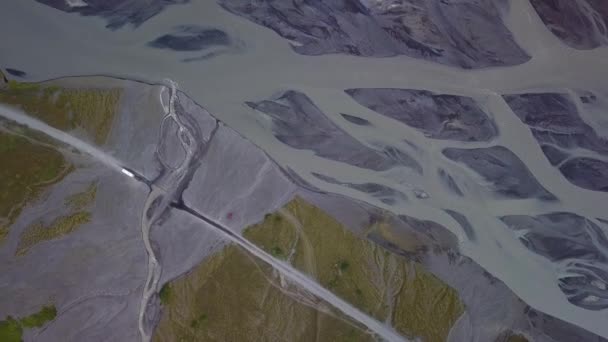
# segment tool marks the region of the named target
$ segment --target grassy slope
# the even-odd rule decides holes
[[[121,92],[121,89],[69,88],[60,88],[51,82],[35,83],[23,83],[10,80],[5,86],[0,87],[0,103],[18,107],[28,114],[39,119],[56,128],[66,131],[81,129],[98,145],[105,143],[115,116]],[[47,145],[54,143],[39,133],[25,130],[25,134],[34,138],[29,140],[20,136],[0,131],[0,162],[3,166],[0,170],[0,244],[5,240],[13,223],[27,203],[35,199],[40,193],[66,176],[73,168],[58,151]],[[32,228],[28,234],[32,236],[31,230],[37,230],[38,240],[45,236],[52,238],[72,231],[76,225],[86,221],[84,211],[59,218],[52,226],[55,232],[45,232]],[[21,255],[28,247],[19,249]]]
[[[420,265],[406,260],[385,250],[367,239],[355,235],[326,213],[300,199],[296,198],[287,205],[287,209],[300,223],[304,232],[314,249],[314,256],[317,266],[319,282],[362,310],[382,321],[388,319],[398,331],[408,336],[420,336],[426,341],[445,341],[451,327],[464,310],[463,306],[454,290],[426,271]],[[304,270],[305,250],[300,242],[293,263],[298,268]]]
[[[278,212],[266,216],[264,221],[247,229],[243,235],[268,252],[316,278],[320,283],[362,310],[382,321],[388,320],[398,331],[408,336],[420,336],[426,341],[444,341],[451,327],[464,310],[455,291],[427,272],[419,265],[392,254],[364,238],[356,236],[324,212],[297,197]],[[210,257],[186,275],[172,282],[163,294],[163,314],[155,337],[155,341],[244,340],[252,336],[259,336],[261,340],[327,341],[344,340],[351,341],[370,338],[346,324],[297,303],[269,284],[264,277],[276,280],[266,266],[260,266],[233,245]]]
[[[23,137],[0,131],[0,161],[2,165],[0,169],[0,242],[8,233],[8,228],[19,215],[26,203],[34,199],[47,187],[58,182],[70,171],[71,167],[59,152],[49,147],[34,143]]]
[[[58,129],[65,131],[70,131],[77,128],[83,129],[93,140],[97,144],[101,145],[105,142],[115,116],[121,92],[121,89],[71,88],[63,88],[56,86],[52,82],[34,83],[19,83],[11,80],[6,88],[0,91],[0,102],[21,108],[26,113]]]
[[[339,320],[294,301],[268,282],[266,277],[272,277],[272,273],[266,267],[258,265],[244,252],[235,246],[228,246],[199,265],[188,274],[171,283],[170,290],[163,293],[163,314],[153,341],[314,341],[315,339],[327,341],[370,341],[369,336]]]

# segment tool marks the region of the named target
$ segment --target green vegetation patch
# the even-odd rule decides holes
[[[521,335],[511,335],[507,341],[510,342],[529,342],[529,340],[525,337]]]
[[[9,231],[9,224],[6,222],[2,222],[2,220],[0,220],[0,245],[7,238]]]
[[[29,115],[33,116],[58,129],[68,131],[79,128],[87,132],[93,141],[98,144],[105,143],[113,122],[118,106],[121,90],[116,88],[109,89],[87,88],[65,88],[56,86],[53,82],[33,83],[25,83],[13,81],[9,81],[6,88],[0,90],[0,102],[18,107]]]
[[[65,201],[66,207],[70,208],[73,212],[68,215],[57,217],[48,226],[39,221],[27,227],[21,235],[15,255],[20,256],[25,255],[31,247],[41,242],[56,239],[69,234],[76,230],[82,225],[91,221],[91,213],[83,210],[94,201],[97,189],[97,182],[92,182],[85,190],[68,196]]]
[[[13,92],[22,91],[29,91],[38,90],[40,89],[40,85],[35,83],[21,82],[20,82],[13,80],[9,80],[7,84],[7,87],[9,91],[15,91]]]
[[[412,263],[408,271],[403,285],[396,296],[396,303],[393,315],[393,325],[399,331],[408,332],[416,336],[423,336],[426,341],[445,341],[453,324],[463,312],[463,305],[460,301],[456,291],[446,285],[442,281],[423,269],[420,264]]]
[[[280,248],[282,247],[275,246],[271,248],[270,251],[273,256],[277,258],[285,258],[285,252]]]
[[[8,233],[9,227],[19,215],[26,203],[36,198],[47,187],[58,182],[72,170],[72,166],[68,164],[61,153],[52,148],[32,142],[25,138],[11,133],[0,131],[0,176],[0,243]]]
[[[53,320],[56,318],[57,312],[55,305],[49,305],[47,306],[43,306],[39,312],[30,315],[17,320],[9,316],[4,320],[0,321],[0,341],[5,342],[22,342],[23,328],[39,328],[48,322]]]
[[[0,89],[6,86],[6,85],[8,81],[6,78],[6,77],[2,71],[1,69],[0,72]]]
[[[191,321],[190,326],[190,327],[194,329],[198,329],[203,328],[203,325],[207,319],[207,315],[204,313],[203,313],[199,315],[199,317]]]
[[[524,336],[520,334],[518,334],[510,330],[506,330],[498,336],[495,342],[529,342],[529,340]]]
[[[90,222],[91,218],[91,214],[85,211],[81,211],[66,216],[62,216],[55,219],[48,227],[39,222],[27,227],[21,235],[15,255],[20,256],[26,254],[29,249],[35,245],[41,242],[56,239],[71,233],[81,226],[83,224]]]
[[[348,261],[342,260],[340,261],[339,261],[337,265],[340,270],[344,272],[348,269],[350,265]]]
[[[286,259],[289,253],[295,245],[294,242],[297,237],[297,230],[289,222],[281,217],[279,213],[266,214],[264,221],[247,229],[244,233],[245,237],[270,254],[279,259]]]
[[[21,325],[18,321],[14,319],[9,315],[6,320],[0,321],[0,341],[7,342],[21,342],[22,340],[23,329]]]
[[[51,305],[49,306],[43,306],[40,311],[29,316],[22,318],[20,321],[23,326],[28,328],[41,327],[46,323],[56,318],[57,312],[55,306]]]
[[[74,194],[69,196],[66,200],[66,205],[70,207],[74,210],[82,210],[93,202],[96,196],[97,188],[97,182],[92,182],[84,191],[80,192]]]
[[[0,102],[21,108],[26,113],[39,119],[56,128],[66,131],[81,129],[85,132],[99,145],[105,142],[115,116],[121,91],[117,89],[60,88],[51,82],[35,83],[24,83],[11,80],[0,91]],[[48,187],[58,182],[73,170],[73,166],[67,162],[61,153],[49,145],[53,142],[38,132],[31,132],[25,129],[24,135],[34,138],[31,140],[17,134],[0,131],[0,208],[0,244],[8,237],[10,227],[28,202],[32,201]],[[75,223],[83,223],[86,219],[85,213],[80,212],[57,219],[48,230],[38,224],[28,229],[17,253],[25,253],[28,248],[39,241],[52,239],[70,232],[75,228]],[[71,199],[69,205],[75,210],[84,207],[95,195],[96,187],[91,187],[88,191]]]
[[[159,292],[159,297],[162,305],[167,305],[170,303],[171,295],[171,287],[170,283],[166,283],[161,289]]]

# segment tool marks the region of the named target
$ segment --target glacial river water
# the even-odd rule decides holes
[[[104,20],[63,13],[32,1],[0,2],[0,29],[4,34],[0,56],[1,66],[25,70],[32,81],[72,75],[110,75],[159,83],[165,78],[175,79],[184,91],[211,113],[265,150],[276,162],[297,172],[301,177],[315,186],[361,200],[397,213],[435,221],[449,228],[459,237],[461,250],[492,274],[503,281],[520,297],[535,308],[604,336],[608,336],[608,312],[586,310],[570,304],[556,284],[559,266],[528,251],[496,217],[505,215],[540,214],[555,211],[570,211],[589,218],[605,217],[608,194],[581,189],[568,182],[558,171],[549,165],[529,130],[508,108],[499,94],[512,92],[581,89],[608,95],[608,48],[580,51],[568,48],[546,29],[527,0],[512,0],[508,25],[518,43],[533,57],[529,62],[519,66],[478,70],[463,70],[405,57],[383,58],[363,58],[340,55],[304,56],[294,53],[286,41],[271,31],[224,11],[212,1],[195,1],[189,5],[172,6],[137,29],[125,28],[114,31],[106,30]],[[309,151],[295,150],[279,142],[271,133],[268,120],[245,105],[243,101],[260,101],[289,88],[305,93],[342,128],[362,142],[373,140],[395,145],[406,138],[422,150],[421,164],[426,171],[444,167],[456,177],[467,172],[447,162],[440,152],[444,146],[458,147],[459,143],[430,140],[419,133],[360,106],[344,93],[343,89],[367,87],[414,88],[474,97],[492,114],[501,134],[493,143],[508,147],[524,162],[540,183],[559,198],[559,202],[544,203],[533,200],[500,200],[481,193],[467,198],[456,198],[439,186],[431,171],[420,176],[371,171],[317,157]],[[240,49],[208,60],[185,63],[180,61],[192,54],[150,49],[145,44],[181,24],[193,24],[217,27],[243,42]],[[414,188],[423,189],[430,197],[387,205],[368,195],[343,186],[327,184],[311,175],[314,171],[345,182],[374,182],[407,192]],[[476,241],[469,241],[454,220],[440,208],[456,210],[468,216],[475,231]],[[374,127],[357,127],[338,120],[339,113],[353,114],[371,121]]]

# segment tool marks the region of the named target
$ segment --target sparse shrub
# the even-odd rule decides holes
[[[171,287],[169,283],[166,283],[161,289],[159,292],[159,297],[162,305],[166,305],[170,303],[169,302],[171,297]]]

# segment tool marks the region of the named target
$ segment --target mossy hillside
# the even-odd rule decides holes
[[[266,278],[279,282],[267,266],[256,263],[253,258],[232,244],[209,258],[182,277],[171,282],[169,300],[164,300],[162,317],[154,336],[154,341],[246,341],[254,339],[261,341],[371,341],[370,336],[342,321],[297,302],[272,285]]]
[[[0,341],[5,342],[21,342],[24,328],[39,328],[48,322],[56,318],[57,311],[54,305],[50,305],[46,306],[43,306],[40,311],[19,319],[15,319],[9,315],[5,320],[0,321]]]
[[[18,107],[29,115],[33,116],[58,129],[65,131],[69,131],[79,128],[84,130],[97,145],[105,143],[116,113],[121,91],[120,89],[74,88],[59,87],[52,82],[32,83],[26,83],[10,81],[5,89],[0,89],[0,102]]]
[[[26,203],[36,198],[47,187],[58,182],[69,173],[72,167],[65,159],[61,153],[54,149],[44,145],[35,143],[23,137],[0,130],[0,162],[2,166],[0,170],[0,242],[7,236],[10,226],[19,215]]]
[[[458,297],[456,292],[417,264],[406,260],[389,252],[368,240],[352,233],[330,216],[299,198],[296,198],[284,207],[291,219],[284,219],[277,224],[274,215],[266,217],[265,221],[249,228],[244,232],[244,236],[256,244],[267,250],[270,245],[288,246],[295,244],[295,253],[291,262],[297,268],[305,272],[309,272],[311,259],[317,274],[312,274],[321,284],[363,311],[380,320],[389,320],[397,330],[406,335],[422,337],[426,341],[444,341],[451,327],[463,311],[463,306]],[[288,241],[294,230],[300,231],[297,240]]]

